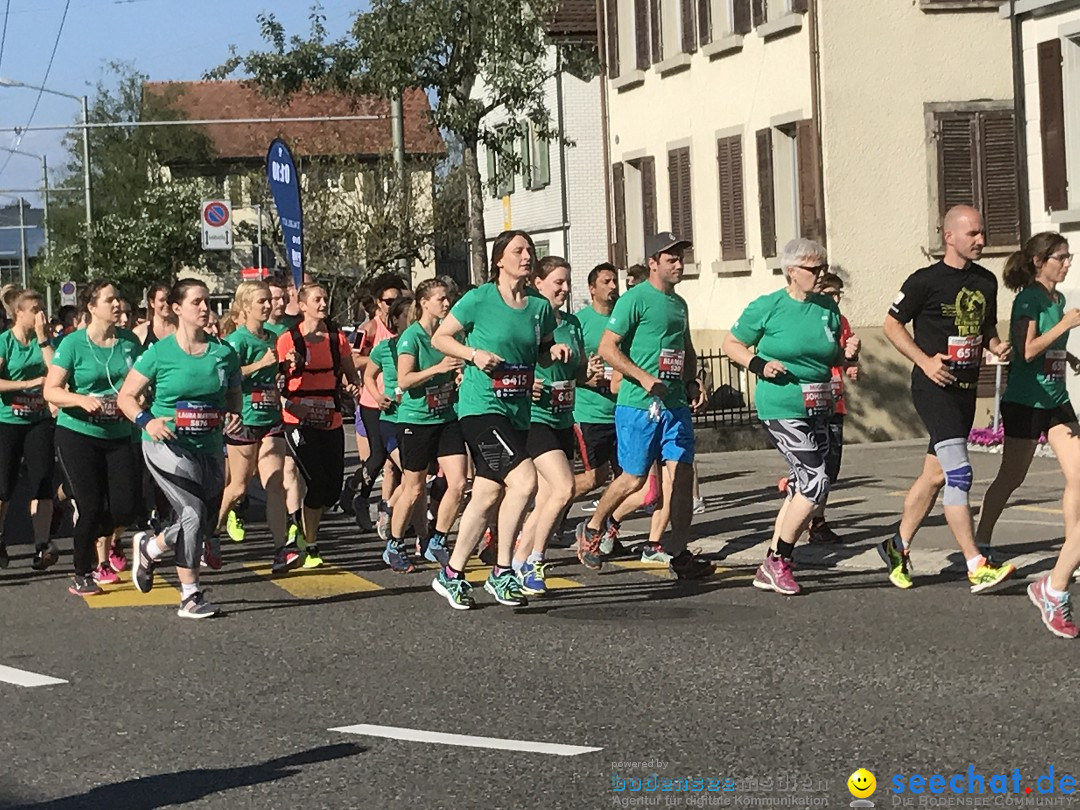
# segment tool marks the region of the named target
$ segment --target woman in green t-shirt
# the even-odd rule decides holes
[[[49,539],[53,504],[54,422],[42,394],[47,367],[51,363],[54,351],[48,339],[42,296],[33,289],[11,294],[10,305],[13,321],[9,329],[0,334],[0,525],[17,484],[21,467],[25,464],[27,485],[32,497],[30,511],[35,543],[35,552],[31,566],[36,571],[44,570],[59,561],[58,549]],[[0,568],[7,567],[9,558],[6,547],[0,538]]]
[[[80,294],[80,313],[90,317],[86,328],[70,333],[57,349],[44,386],[44,399],[59,410],[55,437],[58,458],[64,474],[68,495],[76,502],[78,518],[73,529],[74,580],[68,591],[81,597],[102,593],[99,584],[117,582],[116,572],[110,567],[108,556],[98,551],[98,536],[120,534],[134,519],[141,497],[141,471],[131,426],[118,407],[118,392],[143,347],[134,333],[116,327],[122,313],[119,294],[113,282],[100,280],[83,287]]]
[[[986,492],[975,540],[987,555],[994,527],[1010,496],[1023,483],[1041,435],[1045,434],[1065,477],[1064,507],[1065,540],[1052,572],[1028,587],[1028,595],[1040,611],[1045,626],[1058,636],[1076,638],[1080,631],[1072,619],[1068,588],[1074,572],[1080,565],[1080,426],[1066,390],[1065,371],[1070,364],[1075,372],[1080,372],[1080,361],[1066,351],[1070,331],[1080,325],[1080,309],[1065,309],[1065,297],[1056,289],[1069,272],[1072,258],[1067,240],[1059,233],[1045,232],[1034,235],[1024,247],[1009,258],[1002,276],[1006,287],[1017,292],[1011,312],[1010,333],[1014,350],[1008,382],[1000,404],[1004,431],[1004,445],[999,473]]]
[[[515,547],[512,564],[523,592],[529,596],[546,593],[544,555],[548,541],[559,519],[573,498],[574,482],[572,463],[575,445],[574,412],[576,386],[585,382],[589,368],[586,359],[581,325],[576,316],[562,311],[570,290],[570,266],[563,257],[547,256],[536,263],[532,276],[532,285],[550,304],[556,319],[555,340],[570,347],[569,360],[537,368],[531,407],[531,421],[526,446],[538,473],[538,485],[534,508],[523,525],[520,538]],[[603,360],[597,357],[592,370],[602,372]]]
[[[199,585],[199,566],[206,545],[206,556],[221,565],[212,540],[224,483],[222,427],[232,430],[241,422],[242,403],[240,362],[231,345],[205,332],[209,319],[209,292],[204,282],[190,278],[178,280],[169,293],[169,304],[177,323],[176,332],[154,343],[139,356],[119,392],[118,403],[122,412],[143,431],[142,451],[149,471],[175,511],[176,521],[157,535],[142,531],[133,538],[132,581],[143,594],[152,589],[155,566],[168,550],[175,550],[177,574],[181,585],[180,617],[199,619],[216,615],[220,610],[206,600]],[[149,410],[143,410],[139,397],[153,384],[154,396]]]
[[[286,448],[284,439],[279,388],[279,360],[276,353],[276,335],[265,327],[272,308],[270,287],[262,281],[245,281],[238,284],[229,316],[235,327],[225,339],[237,353],[242,379],[242,422],[224,434],[228,460],[227,482],[217,520],[218,533],[224,526],[233,540],[242,541],[244,529],[243,519],[234,509],[244,497],[257,470],[266,495],[266,517],[275,548],[272,570],[276,573],[294,568],[302,562],[296,547],[287,545],[287,516],[283,480]]]

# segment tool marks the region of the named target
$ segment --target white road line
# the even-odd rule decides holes
[[[348,726],[328,729],[329,731],[426,743],[540,753],[561,756],[573,756],[602,750],[602,748],[558,744],[445,733],[415,729],[366,724]]]
[[[0,682],[5,682],[24,687],[35,687],[67,683],[68,681],[11,667],[0,665]]]

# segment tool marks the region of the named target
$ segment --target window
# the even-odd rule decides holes
[[[938,249],[943,248],[940,220],[948,209],[956,205],[971,205],[981,211],[985,223],[987,245],[993,247],[1012,247],[1019,243],[1019,213],[1016,165],[1016,136],[1012,108],[1007,104],[984,103],[971,105],[932,105],[933,146],[936,150],[936,181],[931,190],[938,204],[930,207],[937,212],[936,235],[930,242]]]
[[[752,19],[751,0],[698,0],[698,21],[699,43],[703,46],[710,42],[717,41],[732,35],[744,35],[750,32]]]
[[[746,240],[742,137],[737,135],[719,139],[717,143],[717,151],[721,229],[721,257],[723,261],[747,259]]]
[[[548,141],[540,137],[533,125],[529,123],[526,133],[521,137],[520,144],[523,172],[523,184],[526,189],[533,190],[539,190],[550,184],[550,145]]]
[[[668,157],[669,191],[671,218],[671,229],[678,238],[693,241],[692,202],[692,175],[690,167],[690,147],[682,147],[669,151]],[[694,263],[693,249],[686,252],[685,260],[686,264]]]
[[[496,150],[492,145],[487,145],[486,149],[487,169],[487,181],[492,190],[493,197],[498,198],[513,194],[515,187],[515,179],[514,172],[508,170],[503,161],[500,160]],[[505,142],[504,149],[514,150],[512,142]]]
[[[550,241],[537,241],[533,243],[535,244],[536,254],[535,258],[538,260],[546,257],[550,255]]]
[[[651,157],[644,157],[621,163],[615,163],[612,168],[613,202],[615,226],[615,262],[624,268],[631,264],[643,261],[645,237],[657,233],[657,204],[655,178],[655,160]]]
[[[825,243],[825,233],[817,137],[813,121],[806,119],[759,131],[756,137],[759,195],[759,211],[762,239],[762,252],[764,257],[776,257],[778,241],[782,243],[799,236]]]
[[[806,13],[808,9],[808,0],[752,0],[752,14],[754,27],[777,20],[789,14],[796,13]]]

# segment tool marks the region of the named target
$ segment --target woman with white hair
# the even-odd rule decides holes
[[[776,520],[777,529],[766,558],[755,575],[754,587],[795,596],[802,590],[793,577],[791,561],[794,548],[818,508],[826,502],[831,482],[826,468],[829,446],[828,424],[834,409],[831,381],[833,366],[856,363],[861,342],[853,335],[840,345],[841,317],[834,299],[814,292],[819,277],[829,268],[825,248],[810,239],[796,239],[786,244],[781,264],[787,281],[786,287],[756,299],[745,309],[723,344],[725,354],[758,376],[754,402],[772,443],[784,456],[793,473],[786,498]]]

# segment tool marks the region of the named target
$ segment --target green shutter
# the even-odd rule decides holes
[[[534,188],[540,188],[546,186],[550,183],[550,145],[548,141],[543,139],[536,139],[535,150]]]

